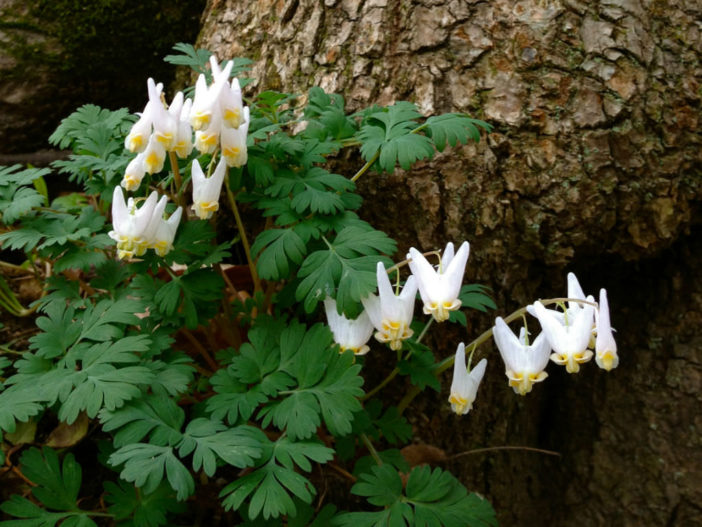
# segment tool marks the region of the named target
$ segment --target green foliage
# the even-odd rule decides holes
[[[24,453],[21,458],[21,468],[25,476],[37,485],[32,488],[32,494],[42,506],[38,505],[26,498],[14,495],[0,506],[0,510],[7,514],[22,519],[2,522],[4,526],[25,527],[53,527],[60,522],[63,526],[86,527],[98,527],[90,518],[91,512],[82,510],[77,505],[81,483],[82,471],[72,454],[66,454],[61,465],[55,451],[48,448],[41,450],[33,448]]]
[[[361,298],[373,292],[376,287],[376,266],[378,261],[390,262],[380,255],[393,253],[396,248],[395,242],[380,231],[375,230],[370,227],[351,226],[342,230],[332,242],[325,240],[327,248],[313,252],[305,258],[298,275],[303,279],[297,288],[296,297],[299,301],[303,301],[304,307],[308,313],[313,311],[318,303],[328,296],[334,296],[335,290],[338,309],[348,313],[356,309]]]
[[[382,171],[392,172],[398,162],[403,169],[408,170],[412,164],[418,160],[433,157],[434,149],[431,139],[415,133],[419,126],[417,120],[421,115],[414,104],[402,101],[381,110],[367,115],[359,131],[358,136],[362,143],[360,151],[365,161],[370,161],[379,152],[378,164]]]
[[[408,358],[400,360],[398,366],[400,375],[408,375],[412,383],[422,389],[429,387],[440,392],[440,384],[434,373],[433,368],[435,364],[435,357],[431,350],[426,346],[413,339],[409,339],[404,342],[412,353]]]
[[[2,222],[8,225],[15,223],[18,219],[31,214],[35,208],[45,204],[45,196],[34,188],[33,184],[49,173],[49,169],[36,169],[32,168],[22,169],[20,165],[15,165],[8,167],[0,167],[0,209],[2,216]]]
[[[449,473],[438,468],[432,469],[426,466],[415,467],[410,473],[404,491],[402,481],[396,469],[387,464],[373,467],[370,473],[363,473],[350,492],[365,497],[371,505],[385,507],[381,511],[348,513],[338,516],[334,524],[339,526],[372,527],[383,525],[422,527],[464,526],[469,527],[488,527],[497,525],[494,511],[488,502],[474,494],[468,494],[463,486]]]
[[[151,493],[146,493],[123,481],[117,483],[109,482],[105,483],[106,494],[105,499],[109,505],[108,510],[122,526],[129,527],[156,527],[167,524],[167,513],[183,512],[185,508],[182,503],[177,501],[173,490],[166,484],[161,484]]]
[[[190,210],[191,162],[197,158],[203,167],[215,167],[221,153],[192,154],[143,179],[138,190],[126,194],[138,204],[150,191],[169,195],[168,215],[181,205],[186,210],[171,249],[163,258],[153,250],[127,259],[128,227],[109,224],[112,196],[134,154],[125,150],[125,137],[137,119],[126,111],[84,105],[62,121],[49,142],[73,153],[48,169],[0,167],[0,202],[3,248],[23,252],[22,270],[44,279],[44,293],[30,309],[16,308],[17,315],[36,311],[36,330],[28,339],[0,348],[0,429],[7,442],[15,431],[42,424],[35,442],[45,441],[44,429],[69,430],[72,440],[99,441],[101,467],[90,467],[89,475],[105,479],[104,485],[86,485],[80,497],[82,470],[68,450],[61,461],[54,450],[25,450],[20,469],[34,484],[31,499],[14,496],[0,506],[13,519],[2,524],[22,526],[91,526],[98,515],[120,525],[147,527],[176,524],[188,498],[194,503],[214,490],[235,523],[246,526],[409,525],[495,525],[491,506],[465,490],[448,472],[424,467],[411,470],[399,449],[412,439],[412,427],[397,407],[364,395],[362,369],[381,357],[374,350],[367,360],[340,349],[328,327],[318,321],[317,305],[329,296],[336,300],[339,311],[354,319],[361,312],[361,299],[376,291],[376,265],[380,260],[390,267],[397,243],[358,217],[362,201],[351,175],[332,171],[330,160],[357,146],[368,168],[389,172],[471,140],[490,125],[459,113],[424,118],[413,103],[400,102],[347,115],[343,97],[313,87],[303,108],[297,95],[268,90],[250,96],[246,166],[228,169],[225,189],[256,238],[249,250],[247,232],[233,232],[235,223],[224,209],[211,220],[196,220]],[[360,478],[350,490],[383,511],[338,513],[312,483],[327,479],[319,467],[333,460],[335,471]],[[408,339],[387,382],[399,373],[420,389],[439,388],[433,350],[415,339]],[[210,53],[181,42],[165,60],[211,77]],[[495,307],[484,287],[472,284],[461,289],[462,306],[483,311]],[[54,198],[44,178],[53,171],[64,175],[80,189]],[[248,260],[258,272],[249,277],[229,271]],[[252,61],[233,59],[232,76],[244,75]],[[0,291],[9,298],[14,290],[2,281]],[[465,325],[464,311],[450,316]],[[410,473],[405,487],[397,471]],[[87,503],[100,510],[82,510]]]
[[[315,490],[310,481],[295,470],[296,466],[308,473],[312,468],[311,461],[324,464],[333,457],[333,450],[317,442],[311,441],[294,442],[284,436],[269,447],[259,462],[256,470],[236,480],[223,489],[220,496],[224,498],[223,502],[225,509],[239,509],[248,498],[247,516],[252,520],[261,515],[265,519],[278,517],[283,514],[295,516],[297,511],[292,495],[309,504],[315,494]]]

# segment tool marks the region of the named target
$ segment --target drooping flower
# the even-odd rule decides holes
[[[337,310],[337,305],[334,299],[327,297],[324,301],[325,311],[328,323],[333,335],[335,341],[340,347],[340,351],[350,350],[356,355],[365,355],[369,350],[367,343],[374,329],[366,311],[364,311],[355,319],[348,319],[343,314],[339,314]]]
[[[417,287],[414,276],[409,277],[399,295],[395,295],[383,263],[378,261],[376,275],[377,275],[378,295],[370,295],[361,300],[373,325],[377,330],[374,338],[383,343],[389,343],[392,350],[399,350],[402,346],[402,341],[412,336],[413,331],[409,328],[412,320]]]
[[[560,365],[565,365],[568,373],[577,373],[581,364],[590,360],[594,354],[587,349],[590,339],[594,318],[594,305],[587,304],[572,316],[567,310],[562,319],[554,312],[545,308],[542,303],[538,301],[533,304],[533,312],[538,319],[549,343],[554,352],[551,356],[551,360]],[[586,301],[594,303],[594,299],[590,296]]]
[[[465,345],[461,342],[458,346],[455,356],[453,378],[450,392],[449,401],[454,412],[459,415],[464,415],[470,411],[475,400],[479,385],[484,375],[487,363],[487,359],[482,359],[469,373],[467,369],[465,357]]]
[[[599,307],[596,313],[596,327],[597,334],[596,338],[595,351],[596,355],[595,359],[598,366],[608,371],[617,367],[619,362],[616,343],[613,336],[610,320],[608,301],[607,294],[605,289],[601,289],[599,299]]]
[[[145,174],[144,163],[144,153],[140,153],[127,165],[124,176],[120,184],[128,191],[133,191],[138,188]]]
[[[417,280],[419,291],[424,304],[423,308],[424,314],[431,314],[437,322],[443,322],[449,318],[449,312],[460,308],[461,302],[458,298],[467,260],[469,255],[469,242],[463,242],[455,256],[453,244],[449,242],[445,249],[437,272],[417,249],[411,248],[408,255],[410,269]]]
[[[147,146],[143,153],[143,167],[146,173],[153,174],[160,172],[163,168],[166,155],[166,151],[161,142],[159,142],[153,134],[148,142]]]
[[[179,158],[183,159],[189,156],[193,149],[192,130],[189,120],[189,114],[192,103],[192,99],[188,99],[184,102],[178,122],[178,130],[173,150]]]
[[[113,193],[112,213],[113,229],[108,235],[117,242],[118,258],[129,258],[143,255],[150,242],[147,238],[149,226],[155,211],[158,198],[156,192],[152,192],[141,207],[137,208],[134,199],[130,198],[126,204],[121,186],[116,186]]]
[[[161,106],[160,97],[163,87],[161,83],[152,86],[154,80],[150,78],[147,82],[147,86],[149,93],[149,100],[140,116],[139,120],[133,125],[129,133],[125,139],[125,148],[131,152],[142,152],[146,147],[149,139],[152,133],[154,114]]]
[[[249,107],[243,108],[243,120],[237,128],[223,128],[221,132],[221,139],[222,155],[229,167],[240,167],[246,164],[247,160],[247,135],[249,124]]]
[[[162,257],[166,255],[173,247],[173,241],[175,237],[177,229],[179,225],[182,214],[182,207],[178,207],[174,213],[172,213],[168,220],[162,218],[158,218],[158,223],[151,246],[158,255]]]
[[[192,164],[193,202],[192,208],[200,219],[209,219],[219,208],[219,199],[224,179],[227,170],[226,161],[222,158],[218,163],[213,173],[210,177],[206,177],[198,161],[194,160]]]
[[[238,129],[243,123],[248,121],[248,115],[244,116],[244,111],[241,87],[237,78],[231,80],[231,85],[223,88],[221,99],[221,105],[223,114],[223,118],[227,126]]]
[[[197,150],[204,154],[214,153],[218,146],[220,141],[220,136],[222,128],[222,121],[219,113],[213,113],[210,119],[209,125],[206,128],[196,131],[195,136],[195,141],[194,145]]]
[[[509,386],[513,388],[516,394],[524,395],[530,392],[534,383],[543,381],[548,375],[544,370],[548,362],[551,349],[544,332],[540,333],[531,345],[528,344],[528,337],[526,328],[522,327],[518,338],[501,317],[497,317],[493,331],[494,339],[505,364],[505,373],[509,381]]]

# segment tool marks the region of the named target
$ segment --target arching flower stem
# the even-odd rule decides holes
[[[398,405],[398,412],[401,415],[411,402],[421,391],[417,386],[413,386],[405,395]],[[470,342],[466,347],[474,350],[492,338],[493,332],[492,327]],[[597,304],[582,299],[566,298],[554,298],[539,301],[544,305],[559,304],[566,302],[575,302],[581,304],[587,304],[597,306]],[[436,365],[434,369],[434,374],[437,378],[442,373],[453,366],[455,357],[451,355]],[[527,311],[526,306],[515,311],[503,320],[508,324],[524,316]]]

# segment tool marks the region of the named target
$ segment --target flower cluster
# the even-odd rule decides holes
[[[167,220],[163,218],[167,201],[167,197],[163,195],[160,199],[154,190],[138,209],[135,199],[130,197],[125,204],[123,192],[118,185],[114,190],[112,206],[113,230],[109,232],[109,236],[117,242],[118,258],[130,258],[143,255],[147,249],[154,249],[157,254],[164,256],[171,250],[176,231],[182,215],[182,208],[178,207]]]
[[[448,243],[441,258],[437,269],[431,266],[422,253],[412,247],[406,258],[412,272],[402,288],[398,285],[394,290],[383,262],[378,262],[376,272],[378,295],[369,295],[361,300],[365,310],[361,316],[367,316],[375,329],[375,338],[382,343],[386,343],[394,350],[401,350],[402,342],[414,334],[410,327],[413,317],[415,300],[418,290],[424,303],[424,313],[432,315],[436,321],[443,322],[449,318],[449,312],[460,308],[462,302],[458,298],[469,253],[469,243],[464,241],[454,257],[454,244]],[[359,334],[355,337],[360,340],[361,332],[355,322],[344,318],[349,327],[348,332],[355,331]],[[334,332],[336,341],[343,349],[350,348],[336,337],[337,332]],[[364,346],[370,337],[370,332],[363,341]],[[332,327],[332,322],[327,311],[329,323]],[[340,323],[335,319],[334,324]]]
[[[193,211],[199,219],[209,219],[218,209],[222,186],[228,167],[241,167],[247,163],[247,135],[250,121],[249,108],[243,105],[241,88],[237,79],[228,80],[232,69],[232,61],[222,69],[213,55],[210,61],[213,82],[208,86],[205,76],[201,74],[196,83],[194,99],[185,99],[182,92],[178,92],[169,106],[164,105],[163,84],[147,79],[148,101],[138,120],[132,127],[125,141],[125,149],[138,154],[127,166],[121,184],[128,192],[138,189],[145,175],[158,173],[163,170],[167,152],[172,152],[183,159],[191,155],[194,148],[204,155],[220,152],[220,159],[211,175],[206,175],[196,158],[191,164]],[[149,196],[138,210],[132,197],[126,205],[123,196],[116,188],[113,206],[113,230],[110,234],[117,242],[118,258],[129,258],[143,255],[147,248],[153,248],[162,256],[169,252],[182,212],[180,208],[163,224],[168,226],[152,232],[149,218],[163,215],[164,207],[155,205],[156,197]]]
[[[616,367],[618,363],[616,344],[612,335],[606,291],[601,288],[599,305],[591,295],[586,297],[574,273],[568,273],[568,301],[561,311],[547,309],[539,300],[527,307],[527,311],[538,319],[542,330],[530,346],[527,329],[522,327],[518,338],[502,319],[497,317],[493,331],[494,339],[505,364],[505,373],[511,386],[517,394],[524,395],[530,392],[534,383],[542,381],[548,376],[544,370],[550,358],[556,364],[565,366],[568,373],[577,373],[581,365],[591,360],[595,355],[598,366],[608,371]],[[589,350],[592,346],[596,351]],[[596,338],[593,342],[593,333]]]
[[[568,277],[568,300],[561,311],[547,309],[539,300],[525,309],[539,320],[543,331],[530,343],[527,327],[522,327],[517,337],[502,317],[497,317],[492,331],[496,345],[504,362],[508,384],[517,394],[524,395],[532,391],[533,385],[546,379],[548,374],[544,371],[550,359],[557,364],[564,365],[569,373],[579,372],[580,365],[595,357],[598,365],[608,371],[616,367],[618,363],[616,344],[612,335],[606,291],[601,289],[599,306],[591,295],[586,297],[575,275],[570,273]],[[414,335],[411,327],[417,290],[423,302],[423,312],[438,322],[449,320],[450,312],[461,308],[460,292],[462,280],[469,253],[469,244],[465,241],[455,253],[453,243],[448,243],[436,268],[417,249],[411,248],[407,256],[407,262],[412,272],[402,288],[399,283],[393,288],[383,262],[378,262],[376,272],[378,294],[362,298],[364,312],[356,319],[349,319],[338,313],[335,301],[329,298],[325,302],[327,318],[335,340],[343,351],[351,349],[357,355],[368,353],[367,343],[375,327],[375,339],[395,350],[401,350],[405,339]],[[483,358],[472,370],[466,367],[465,345],[460,342],[454,358],[454,373],[449,400],[453,411],[460,415],[467,413],[471,408],[488,362]]]
[[[182,92],[178,92],[174,97],[170,106],[166,108],[162,100],[163,84],[156,85],[153,79],[149,78],[147,82],[148,94],[149,99],[139,119],[133,126],[125,140],[125,148],[131,152],[139,153],[127,166],[121,185],[128,191],[137,190],[145,174],[154,174],[163,170],[165,159],[167,152],[175,152],[178,157],[185,158],[189,156],[193,148],[191,127],[189,121],[190,111],[192,100],[185,100]]]
[[[243,107],[241,87],[237,79],[228,82],[233,63],[229,62],[221,69],[215,57],[211,55],[210,60],[213,83],[208,87],[204,74],[199,75],[195,88],[195,94],[190,115],[190,121],[195,131],[195,147],[202,153],[213,153],[220,146],[223,159],[229,167],[240,167],[247,163],[247,134],[250,120],[248,107]]]

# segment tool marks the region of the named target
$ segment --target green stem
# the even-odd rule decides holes
[[[254,284],[254,292],[262,290],[261,283],[257,272],[255,263],[252,257],[250,247],[246,233],[236,202],[235,196],[230,188],[229,179],[225,177],[225,186],[231,209],[235,217],[236,224],[240,234],[242,243],[247,259],[250,271]]]
[[[180,174],[179,169],[177,158],[175,152],[171,151],[167,153],[169,154],[169,159],[172,171],[174,176],[175,188],[175,193],[174,195],[177,205],[182,206],[185,210],[185,203],[183,202],[182,187],[182,179]]]
[[[375,162],[379,158],[381,150],[379,148],[372,158],[368,160],[368,161],[350,180],[354,182],[362,176]]]
[[[399,373],[399,367],[395,367],[388,375],[385,379],[378,384],[375,388],[365,394],[361,399],[362,402],[367,400],[373,396],[377,393],[393,380]],[[434,320],[432,316],[429,320],[425,326],[417,339],[417,343],[421,342]],[[406,355],[404,360],[408,360],[412,353],[412,350],[409,350],[408,354]]]
[[[367,435],[365,433],[361,433],[359,437],[360,437],[362,441],[367,448],[371,456],[377,464],[382,467],[383,463],[381,459]]]

